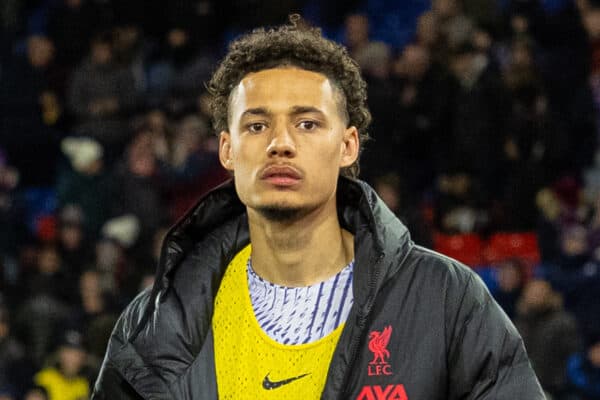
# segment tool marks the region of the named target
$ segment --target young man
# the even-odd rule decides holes
[[[356,66],[345,50],[293,18],[292,25],[268,31],[258,30],[234,42],[210,83],[216,129],[220,131],[220,158],[224,167],[232,172],[234,181],[211,192],[171,230],[164,243],[158,278],[152,290],[141,293],[127,308],[114,330],[93,399],[394,399],[415,400],[482,399],[544,399],[543,394],[532,371],[520,337],[474,273],[457,262],[414,245],[404,227],[366,184],[356,179],[360,142],[370,118],[365,102],[365,85]]]

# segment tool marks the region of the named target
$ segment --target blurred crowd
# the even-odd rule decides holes
[[[374,118],[361,160],[361,177],[373,185],[390,208],[408,225],[415,242],[441,250],[440,238],[474,238],[484,241],[500,232],[524,232],[536,238],[535,260],[510,257],[469,261],[521,332],[535,370],[550,400],[600,400],[600,0],[353,0],[342,3],[311,0],[222,1],[210,0],[3,0],[0,6],[0,384],[0,400],[84,399],[89,396],[112,326],[125,305],[142,289],[152,284],[162,241],[170,225],[185,213],[206,191],[229,178],[217,160],[218,141],[210,124],[205,85],[231,38],[256,26],[284,23],[289,12],[299,12],[329,37],[346,45],[368,81],[368,102]]]

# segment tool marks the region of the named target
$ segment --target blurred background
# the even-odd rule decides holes
[[[550,399],[600,400],[600,0],[350,0],[342,2],[311,0],[1,0],[0,15],[0,400],[85,399],[90,393],[114,322],[126,304],[142,289],[152,284],[161,242],[170,225],[205,192],[228,177],[217,161],[217,140],[209,122],[205,84],[232,39],[256,26],[283,24],[290,12],[299,12],[332,39],[346,45],[368,81],[368,101],[374,119],[361,161],[361,177],[373,185],[391,209],[407,224],[415,241],[458,259],[477,271],[523,336],[533,366]]]

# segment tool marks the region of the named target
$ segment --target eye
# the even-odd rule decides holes
[[[309,120],[302,120],[298,125],[299,128],[306,131],[312,131],[318,128],[319,124],[315,121]]]
[[[267,125],[261,122],[255,122],[247,125],[246,128],[249,132],[254,133],[259,133],[265,130]]]

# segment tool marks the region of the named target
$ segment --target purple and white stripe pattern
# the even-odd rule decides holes
[[[282,344],[291,345],[311,343],[322,338],[330,333],[347,320],[353,301],[353,294],[352,285],[354,260],[337,274],[326,281],[305,287],[287,287],[276,285],[261,278],[253,271],[250,258],[247,267],[247,272],[250,295],[252,304],[257,321],[265,333],[274,340]]]

